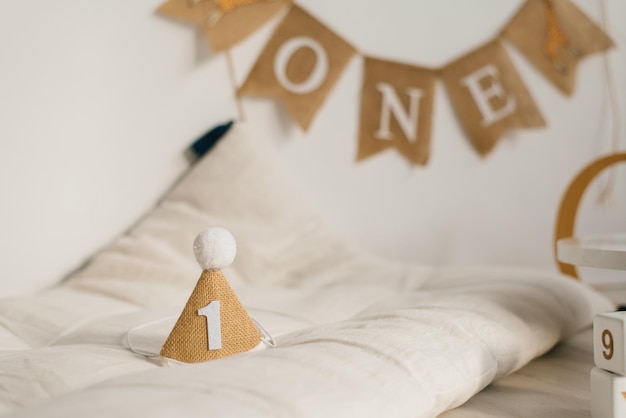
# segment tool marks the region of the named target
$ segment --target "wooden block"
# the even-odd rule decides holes
[[[626,312],[613,312],[600,314],[595,316],[593,325],[594,343],[594,361],[596,366],[602,369],[607,370],[622,376],[626,375],[625,362],[626,353],[625,348]]]
[[[617,418],[626,417],[626,377],[618,375],[596,367],[591,370],[591,418]]]

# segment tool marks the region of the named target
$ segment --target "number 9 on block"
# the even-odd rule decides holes
[[[626,375],[625,356],[625,340],[626,318],[626,312],[612,312],[597,315],[594,319],[593,331],[594,337],[594,361],[597,367],[624,376]]]

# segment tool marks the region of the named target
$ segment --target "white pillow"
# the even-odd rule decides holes
[[[203,159],[194,166],[159,205],[126,236],[118,240],[94,258],[88,266],[77,274],[72,280],[98,275],[114,261],[117,273],[134,282],[148,275],[150,282],[180,280],[186,284],[195,283],[198,267],[190,250],[195,234],[209,226],[221,226],[230,230],[237,237],[238,254],[232,266],[229,278],[233,282],[297,284],[301,278],[332,269],[340,274],[344,268],[354,275],[356,267],[362,270],[375,265],[396,265],[357,251],[332,232],[293,183],[278,161],[274,143],[249,131],[245,125],[236,124],[230,130]],[[167,267],[167,277],[161,278],[163,267]],[[409,269],[420,270],[416,265]]]

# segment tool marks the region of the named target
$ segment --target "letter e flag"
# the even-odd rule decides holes
[[[357,161],[365,159],[381,151],[394,147],[413,164],[426,165],[429,154],[434,91],[436,75],[434,71],[418,67],[366,57],[361,102],[359,138]]]
[[[275,32],[252,69],[240,92],[247,95],[278,98],[302,129],[307,130],[314,117],[351,58],[355,53],[355,49],[349,44],[298,6],[293,6]]]
[[[482,155],[488,154],[503,134],[510,129],[523,127],[528,128],[545,126],[545,121],[507,54],[501,43],[495,40],[455,61],[443,69],[443,80],[452,103],[475,149]]]

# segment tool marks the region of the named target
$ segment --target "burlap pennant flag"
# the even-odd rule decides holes
[[[442,71],[443,82],[458,116],[474,148],[482,155],[489,153],[503,134],[513,128],[545,127],[545,121],[501,43],[495,40],[457,60],[445,67]]]
[[[168,0],[158,8],[158,12],[162,15],[192,23],[202,29],[212,49],[218,51],[226,49],[248,37],[282,9],[291,4],[291,0]]]
[[[436,74],[433,70],[409,65],[366,57],[364,67],[364,79],[361,96],[360,122],[357,160],[360,161],[389,148],[395,148],[413,164],[425,165],[429,155],[434,93]]]
[[[298,6],[293,6],[275,32],[252,69],[240,92],[247,95],[277,98],[282,101],[293,118],[304,130],[308,129],[316,113],[339,78],[347,64],[356,51],[352,46]]]
[[[262,336],[254,324],[220,270],[204,270],[180,316],[162,348],[160,354],[164,357],[187,363],[203,362],[229,356],[235,354],[249,351],[261,343]]]
[[[588,55],[611,48],[613,43],[606,33],[593,22],[578,8],[569,0],[527,0],[513,19],[505,29],[504,34],[554,85],[566,94],[570,95],[574,89],[578,62]]]

